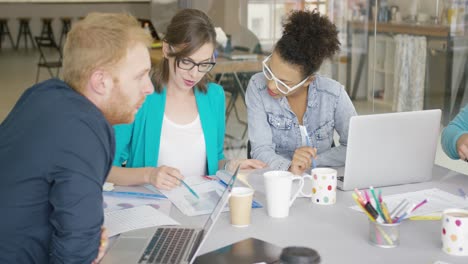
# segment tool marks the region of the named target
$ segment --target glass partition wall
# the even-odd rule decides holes
[[[197,1],[193,1],[191,5],[195,8],[203,7],[211,14],[215,14],[215,22],[240,43],[232,44],[242,46],[242,37],[234,34],[241,33],[236,27],[245,27],[256,36],[264,52],[271,51],[272,46],[281,35],[281,22],[289,11],[295,9],[317,9],[322,13],[326,13],[338,27],[342,51],[321,71],[344,84],[351,98],[359,105],[363,104],[366,113],[405,111],[439,108],[443,110],[444,126],[468,100],[466,93],[466,69],[468,49],[467,22],[468,0],[418,0],[414,1],[396,0],[328,0],[324,1],[314,0],[242,0],[240,1],[217,1],[215,10],[205,3],[197,5]]]
[[[256,36],[263,52],[268,53],[281,35],[281,22],[289,11],[296,9],[317,9],[328,16],[338,26],[341,52],[321,67],[320,73],[331,77],[344,85],[359,114],[368,114],[429,109],[441,109],[443,114],[441,122],[444,127],[468,102],[467,85],[467,57],[468,53],[467,22],[468,0],[323,0],[249,0],[231,1],[216,1],[217,8],[207,8],[210,15],[215,18],[215,23],[220,26],[238,42],[232,44],[242,46],[243,37],[234,35],[242,32],[237,28],[245,28]],[[192,7],[197,8],[197,1],[192,1]]]

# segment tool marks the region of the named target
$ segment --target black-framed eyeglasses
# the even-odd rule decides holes
[[[197,63],[192,60],[187,58],[182,58],[184,59],[178,59],[176,62],[178,68],[189,71],[190,70],[192,70],[196,65],[197,67],[199,72],[206,73],[210,71],[214,67],[216,63],[214,62],[205,62]]]

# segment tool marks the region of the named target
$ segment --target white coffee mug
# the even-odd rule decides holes
[[[278,218],[288,217],[289,213],[289,209],[297,197],[300,192],[303,196],[302,190],[304,183],[304,178],[311,178],[311,176],[294,176],[291,172],[285,171],[272,171],[264,173],[264,180],[266,195],[268,216]],[[297,191],[291,196],[292,189],[292,185],[293,181],[299,181],[299,187]]]
[[[303,195],[306,197],[310,197],[313,202],[317,204],[326,205],[330,205],[335,204],[336,200],[337,175],[337,171],[333,169],[329,168],[316,168],[311,171],[312,177],[312,191],[310,195]]]
[[[468,210],[460,209],[448,209],[443,211],[442,226],[441,235],[442,243],[442,247],[443,251],[450,255],[461,256],[468,256]]]

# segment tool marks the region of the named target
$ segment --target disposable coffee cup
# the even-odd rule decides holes
[[[229,203],[231,220],[231,224],[236,227],[246,227],[250,225],[251,219],[251,211],[253,198],[254,190],[246,187],[234,187],[232,190],[231,195],[229,199]]]

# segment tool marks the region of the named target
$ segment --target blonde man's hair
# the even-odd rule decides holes
[[[132,16],[128,14],[96,13],[91,13],[82,20],[74,24],[71,30],[68,34],[63,53],[63,77],[65,82],[78,92],[82,92],[93,72],[97,69],[107,70],[112,72],[126,55],[128,50],[138,43],[142,43],[148,47],[150,47],[152,40],[151,36],[142,28],[137,20]]]

